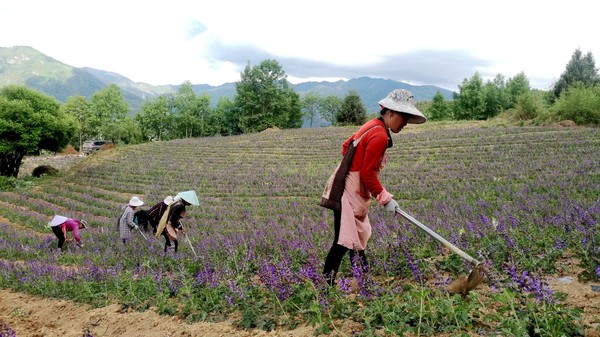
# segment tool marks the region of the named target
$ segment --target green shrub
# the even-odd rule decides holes
[[[564,92],[551,108],[552,112],[554,113],[563,120],[571,120],[579,125],[600,125],[600,86],[589,87],[585,87],[581,85],[574,85]]]
[[[515,108],[516,117],[521,120],[528,120],[536,118],[546,110],[543,100],[543,93],[538,91],[529,91],[517,97],[517,104]]]
[[[0,176],[0,191],[12,191],[20,189],[26,189],[31,186],[32,183],[29,181],[19,179],[12,177]]]

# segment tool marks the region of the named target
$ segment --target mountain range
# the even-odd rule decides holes
[[[180,85],[160,85],[156,86],[145,83],[135,82],[122,75],[112,72],[87,67],[79,68],[65,64],[48,56],[29,46],[16,46],[12,47],[0,47],[0,87],[12,84],[24,85],[54,97],[63,104],[70,96],[79,95],[89,98],[103,87],[114,84],[120,87],[124,99],[129,105],[131,113],[137,113],[145,100],[153,99],[162,94],[176,92]],[[453,92],[446,89],[431,85],[416,86],[387,79],[365,77],[361,77],[344,81],[326,82],[306,82],[289,85],[301,96],[309,92],[315,92],[324,96],[333,95],[341,98],[347,95],[350,90],[357,90],[368,112],[373,112],[379,109],[377,102],[394,89],[398,88],[410,90],[415,96],[415,100],[431,100],[438,91],[447,99],[452,99]],[[195,94],[207,94],[210,98],[211,104],[216,105],[220,97],[227,97],[233,99],[236,91],[235,81],[218,86],[213,86],[206,84],[191,84]]]

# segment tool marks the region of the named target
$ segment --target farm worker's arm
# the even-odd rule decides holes
[[[375,198],[380,205],[385,205],[390,201],[393,195],[386,190],[379,181],[378,174],[380,170],[381,161],[384,155],[388,145],[388,138],[379,134],[375,134],[367,140],[362,165],[360,172],[360,176],[366,187]]]
[[[126,214],[125,213],[127,225],[131,228],[129,229],[133,229],[138,226],[135,224],[133,220],[134,216],[134,212],[133,208],[129,207],[127,207]]]
[[[65,238],[65,242],[69,240],[68,239],[66,233],[66,220],[61,226],[62,234],[63,232],[63,237]]]

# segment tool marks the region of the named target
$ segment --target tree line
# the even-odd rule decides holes
[[[479,73],[475,73],[471,78],[463,80],[457,93],[453,93],[453,101],[446,101],[439,91],[433,98],[431,102],[420,102],[419,106],[430,120],[486,120],[497,116],[503,113],[514,120],[529,120],[539,124],[545,124],[565,120],[570,120],[579,125],[600,125],[600,76],[596,67],[593,55],[589,52],[584,56],[580,49],[576,49],[561,76],[548,91],[531,89],[528,78],[522,72],[511,78],[507,79],[499,73],[493,80],[483,81]]]
[[[154,99],[145,101],[137,114],[130,116],[128,106],[118,86],[113,84],[103,88],[90,97],[72,96],[63,104],[51,97],[24,86],[10,85],[0,89],[0,176],[17,177],[23,157],[44,150],[55,152],[71,145],[80,150],[83,141],[90,139],[104,139],[123,144],[132,144],[144,142],[219,135],[226,136],[257,132],[270,128],[300,128],[305,120],[311,126],[318,120],[324,120],[333,125],[360,125],[378,113],[368,114],[357,90],[352,90],[343,98],[310,92],[301,97],[288,85],[287,76],[276,60],[265,60],[256,66],[247,65],[236,84],[236,92],[233,99],[221,98],[213,109],[208,94],[196,95],[190,82],[184,82],[175,93],[163,94]],[[532,90],[525,74],[521,73],[507,79],[501,74],[485,82],[477,71],[471,78],[463,80],[452,100],[446,101],[439,91],[431,101],[417,101],[417,107],[431,120],[485,120],[504,114],[518,120],[531,120],[540,124],[567,119],[582,125],[598,125],[600,121],[600,79],[593,55],[589,52],[585,55],[577,49],[558,80],[550,91]]]

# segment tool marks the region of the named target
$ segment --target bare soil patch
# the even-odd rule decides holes
[[[201,322],[189,324],[175,317],[167,316],[161,316],[151,310],[145,312],[127,311],[122,311],[120,305],[114,304],[101,308],[92,308],[87,305],[75,303],[71,301],[42,298],[3,289],[0,293],[0,320],[7,324],[16,332],[17,336],[46,337],[82,336],[84,331],[89,331],[94,337],[105,336],[139,336],[152,337],[183,336],[187,337],[198,336],[214,337],[219,336],[313,336],[311,328],[305,327],[290,331],[277,331],[269,332],[258,330],[246,331],[237,329],[232,321],[226,321],[218,323]]]

